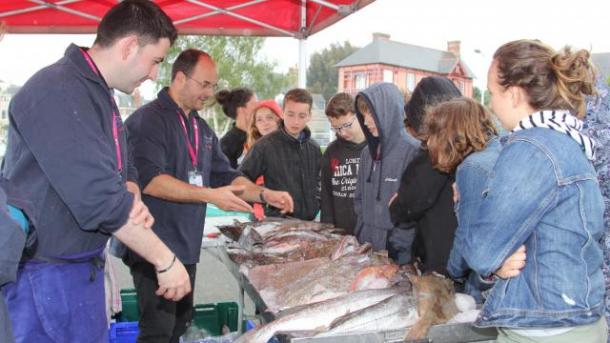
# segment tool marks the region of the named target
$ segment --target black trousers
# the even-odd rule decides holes
[[[193,299],[196,271],[196,264],[184,265],[190,277],[192,292],[179,301],[175,302],[156,295],[155,293],[158,288],[158,283],[154,266],[146,262],[136,262],[130,265],[130,269],[136,290],[140,311],[138,343],[178,343],[180,337],[185,333],[188,323],[192,320],[193,314]]]

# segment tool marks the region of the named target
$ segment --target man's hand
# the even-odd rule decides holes
[[[190,278],[183,264],[177,259],[176,259],[169,269],[161,273],[157,273],[157,277],[159,286],[155,295],[162,296],[168,300],[178,301],[191,292]],[[166,268],[170,265],[171,261],[170,261],[162,268]]]
[[[281,214],[292,213],[294,210],[294,205],[293,200],[289,193],[284,191],[276,191],[268,189],[264,189],[262,195],[262,196],[266,203],[281,210]]]
[[[140,189],[136,183],[127,180],[126,184],[127,190],[133,194],[134,198],[131,213],[130,211],[129,220],[135,225],[143,224],[146,228],[151,229],[154,223],[154,217],[150,213],[146,205],[142,202]]]
[[[129,216],[129,221],[134,225],[142,225],[148,229],[151,229],[154,223],[154,217],[150,213],[146,205],[142,201],[135,198],[134,196],[133,206]]]
[[[523,244],[518,250],[505,260],[503,264],[495,273],[498,277],[505,279],[512,278],[518,276],[526,264],[526,248]]]
[[[212,203],[222,210],[229,211],[237,211],[253,213],[253,208],[247,202],[239,198],[238,195],[241,195],[245,189],[245,185],[230,185],[226,186],[212,189],[208,189],[210,198],[207,202]]]

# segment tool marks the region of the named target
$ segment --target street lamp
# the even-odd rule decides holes
[[[481,97],[481,103],[484,107],[485,105],[485,91],[487,87],[485,84],[482,84],[480,89]],[[486,55],[479,49],[474,49],[474,53],[480,55],[484,62],[486,59]],[[480,77],[481,83],[483,83],[483,79],[484,78]],[[485,70],[482,71],[485,72]]]

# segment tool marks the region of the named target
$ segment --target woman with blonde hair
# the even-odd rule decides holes
[[[603,313],[604,283],[602,273],[602,254],[599,241],[604,231],[603,222],[604,204],[591,160],[595,158],[595,142],[581,131],[586,96],[594,93],[594,73],[586,50],[573,51],[567,47],[558,52],[538,41],[518,40],[503,45],[495,53],[488,75],[488,85],[491,95],[491,107],[504,127],[510,132],[482,193],[478,194],[480,205],[476,215],[468,226],[468,234],[454,245],[469,267],[483,276],[491,277],[508,256],[525,244],[527,251],[527,264],[516,277],[497,280],[476,322],[479,327],[499,327],[498,342],[606,342],[607,326]],[[460,197],[468,191],[460,189]]]
[[[277,130],[282,119],[282,111],[278,104],[272,99],[267,99],[259,102],[254,111],[254,116],[248,131],[248,135],[244,149],[244,155],[248,153],[246,152],[262,137]],[[253,206],[255,219],[261,220],[265,217],[263,204],[255,203]],[[259,176],[255,182],[258,185],[264,185],[264,176]]]

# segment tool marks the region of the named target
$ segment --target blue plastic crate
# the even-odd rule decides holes
[[[109,343],[134,343],[136,342],[139,330],[138,327],[138,322],[120,322],[116,323],[112,323],[110,328],[109,339]]]

